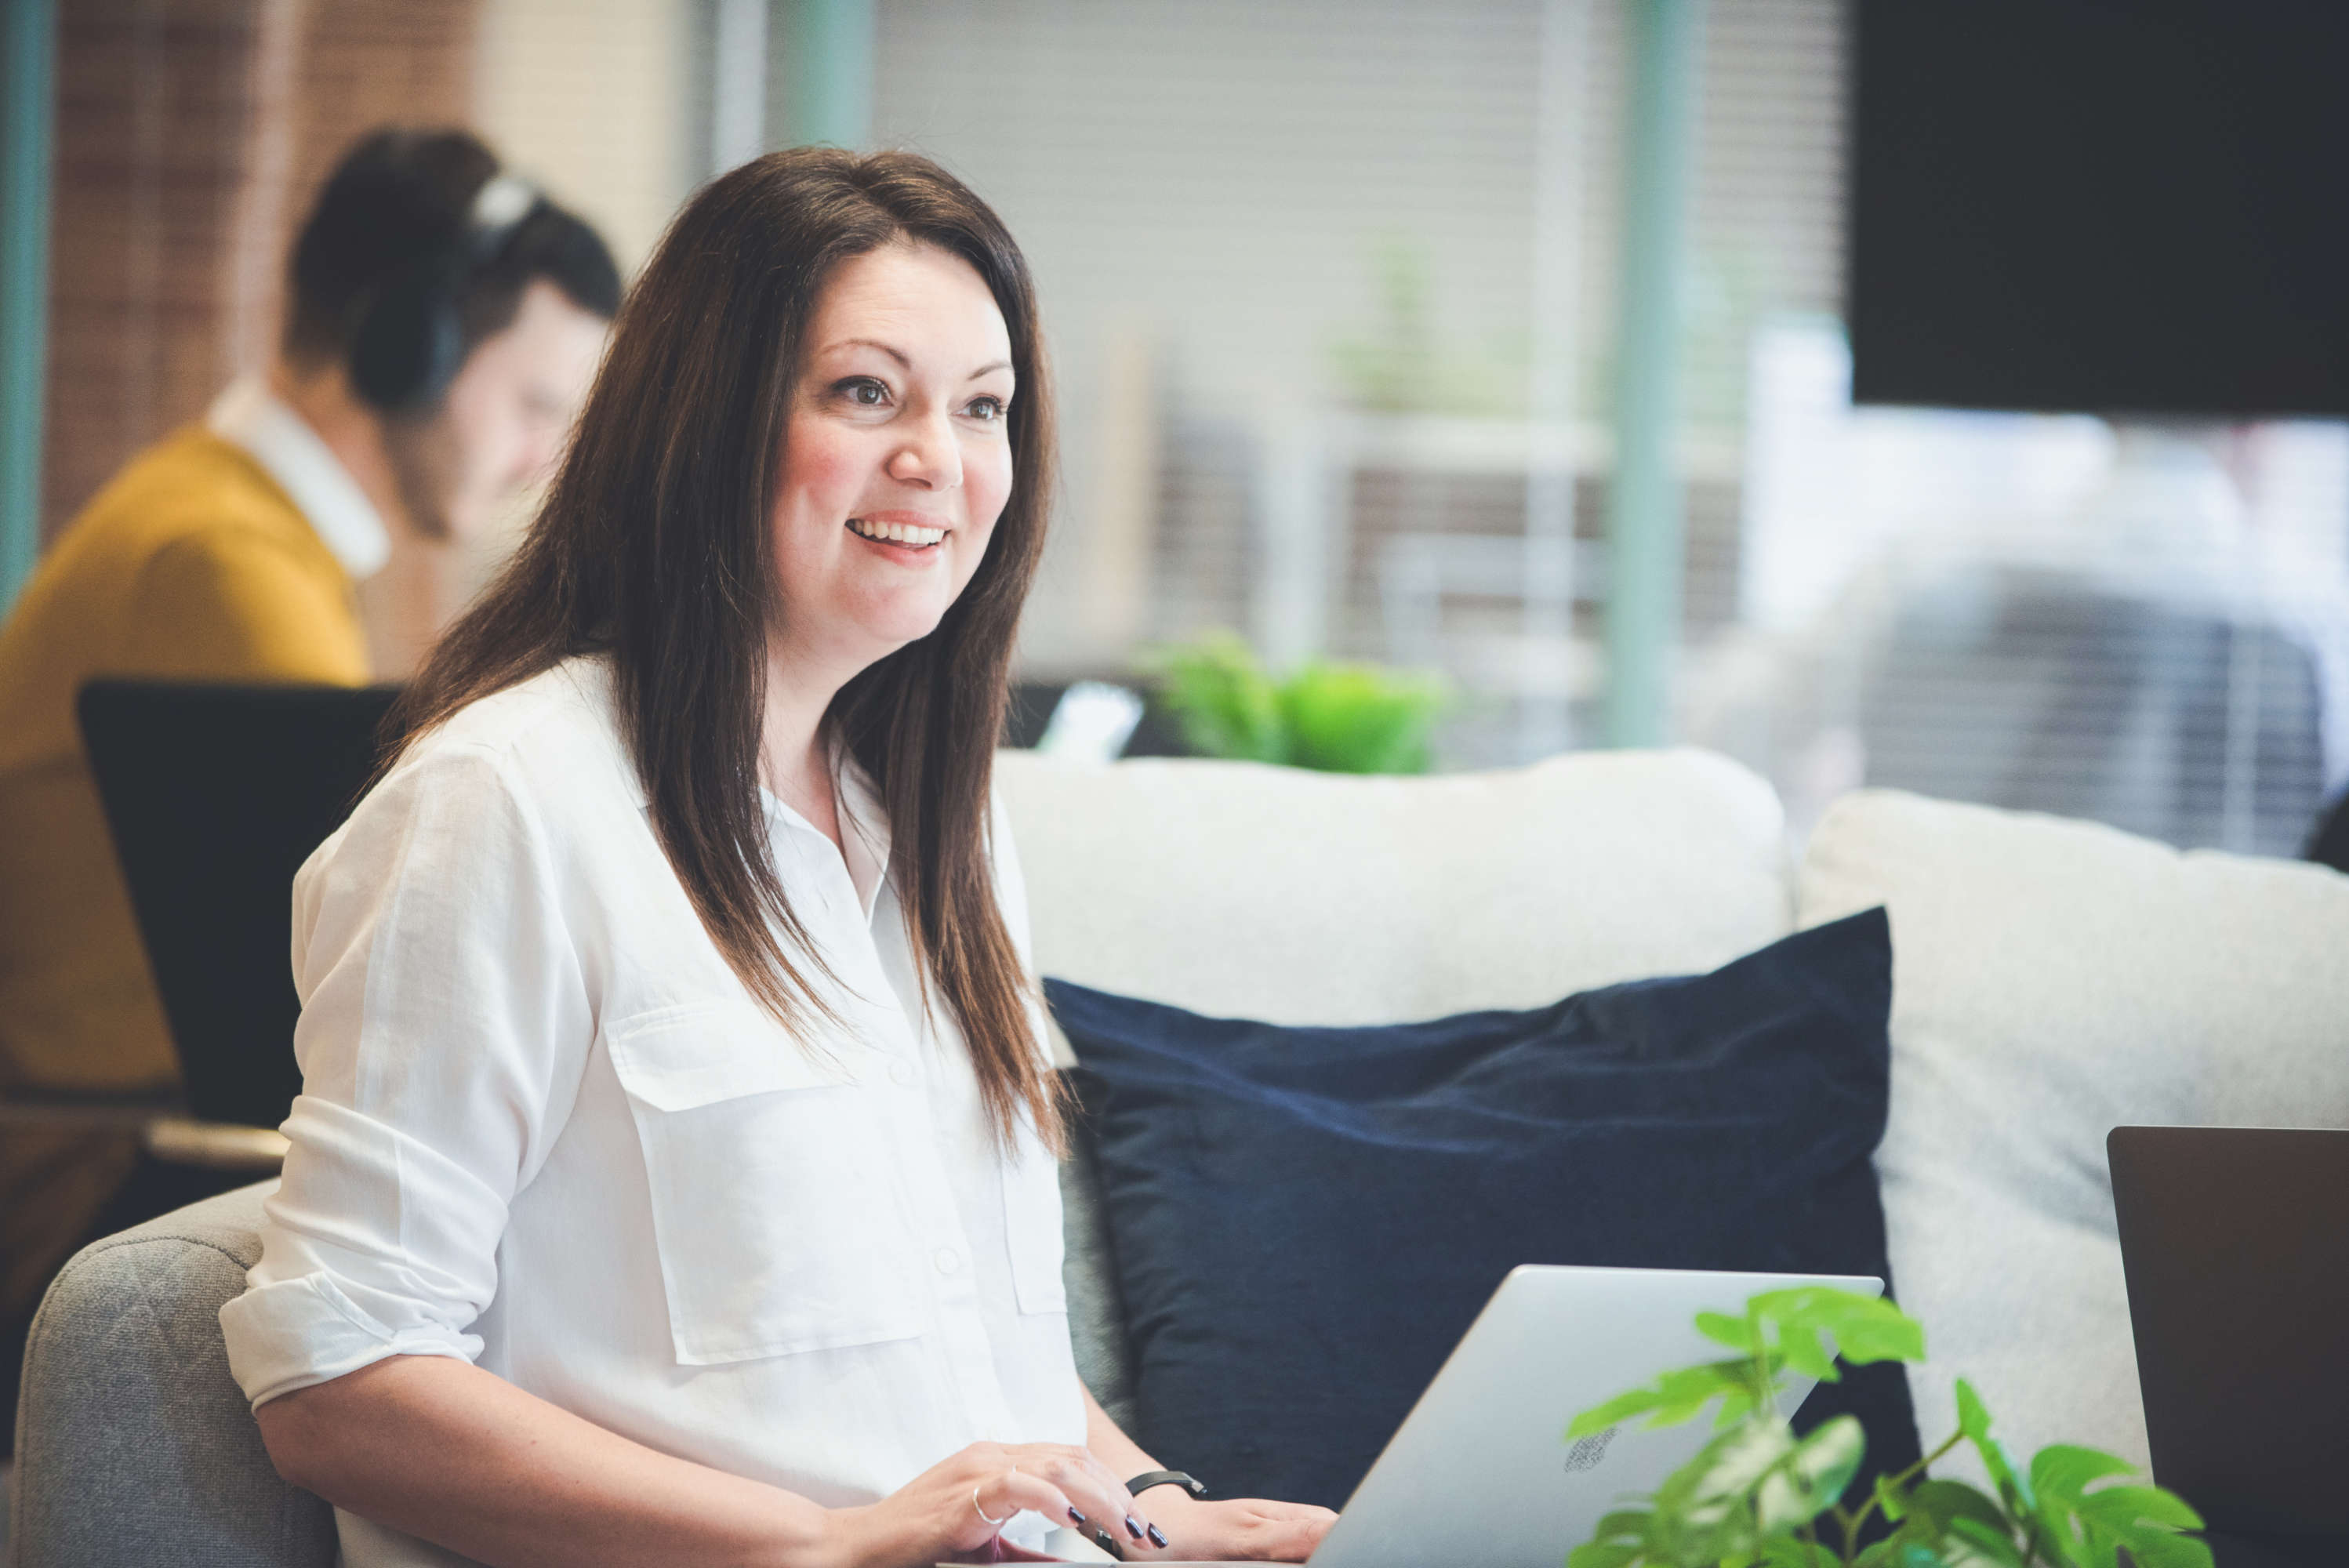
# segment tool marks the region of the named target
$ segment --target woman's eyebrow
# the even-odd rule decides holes
[[[887,356],[910,373],[913,367],[911,360],[903,351],[885,342],[867,338],[852,338],[836,341],[826,346],[822,352],[827,355],[853,347],[871,348]],[[970,372],[967,379],[975,380],[996,372],[1010,370],[1014,367],[1009,360],[996,360],[984,365]]]
[[[910,371],[913,366],[907,356],[891,345],[876,340],[863,338],[852,338],[834,342],[826,346],[823,352],[829,354],[850,347],[868,347],[883,353],[897,362],[899,366]]]

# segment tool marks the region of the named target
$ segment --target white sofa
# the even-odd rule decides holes
[[[1038,959],[1045,974],[1203,1010],[1294,1023],[1398,1021],[1475,1007],[1532,1006],[1614,980],[1706,970],[1802,926],[1889,904],[1896,954],[1891,1117],[1880,1160],[1895,1284],[1930,1327],[1934,1359],[1911,1384],[1928,1444],[1951,1426],[1951,1375],[1973,1377],[2014,1448],[2085,1441],[2142,1461],[2146,1448],[2103,1155],[2104,1132],[2121,1121],[2349,1126],[2349,877],[2309,866],[2175,851],[2100,828],[1869,792],[1842,801],[1796,855],[1768,787],[1719,757],[1674,753],[1577,755],[1516,772],[1408,780],[1341,779],[1237,764],[1152,761],[1085,769],[1007,753],[999,771],[1026,872]],[[18,1420],[13,1563],[203,1568],[326,1568],[336,1556],[331,1514],[276,1479],[227,1368],[215,1318],[257,1254],[258,1186],[184,1210],[84,1250],[51,1287],[33,1332]],[[1105,1300],[1089,1181],[1069,1170],[1071,1314],[1082,1369],[1114,1408],[1123,1337]]]
[[[1405,780],[1334,778],[1244,764],[1142,761],[1083,768],[1007,753],[999,771],[1029,884],[1038,961],[1046,975],[1216,1014],[1296,1023],[1394,1022],[1474,1008],[1534,1006],[1592,985],[1710,968],[1797,929],[1886,904],[1895,945],[1892,1105],[1879,1162],[1896,1289],[1928,1326],[1932,1359],[1911,1380],[1927,1446],[1955,1429],[1951,1377],[1972,1378],[2014,1450],[2061,1440],[2105,1448],[2143,1464],[2147,1449],[2104,1153],[2105,1133],[2120,1123],[2349,1127],[2349,877],[2303,864],[2177,851],[2096,826],[1868,790],[1843,799],[1797,848],[1764,781],[1709,753],[1576,754],[1521,771]]]

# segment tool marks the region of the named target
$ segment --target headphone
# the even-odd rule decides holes
[[[460,307],[465,285],[495,257],[521,225],[544,201],[535,187],[515,175],[499,172],[484,182],[470,205],[463,228],[417,260],[395,271],[366,297],[348,345],[348,370],[354,387],[367,402],[385,413],[414,412],[430,407],[445,394],[465,359],[466,346]]]

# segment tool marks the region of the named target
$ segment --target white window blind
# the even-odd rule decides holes
[[[1119,673],[1138,647],[1216,624],[1245,628],[1277,659],[1319,652],[1443,667],[1466,698],[1444,743],[1451,765],[1499,763],[1588,736],[1604,668],[1599,650],[1629,0],[883,0],[877,47],[876,139],[937,155],[1002,210],[1038,268],[1065,409],[1065,500],[1024,649],[1031,674]],[[2132,446],[2095,423],[1850,410],[1840,346],[1847,14],[1840,0],[1713,0],[1707,12],[1692,203],[1679,458],[1689,527],[1680,731],[1763,767],[1802,818],[1857,782],[2096,817],[2179,842],[2291,851],[2342,767],[2349,439],[2337,426],[2280,427],[2198,438],[2168,479],[2131,477]],[[2142,535],[2217,473],[2236,510],[2196,549],[2148,550]],[[1570,508],[1574,549],[1528,554],[1562,502]],[[2150,482],[2146,517],[2115,522],[2111,497]]]
[[[947,161],[1002,211],[1037,264],[1067,409],[1066,500],[1052,564],[1030,624],[1029,658],[1044,670],[1112,667],[1137,645],[1219,624],[1251,629],[1278,654],[1316,650],[1446,665],[1471,698],[1451,749],[1464,762],[1510,754],[1509,707],[1529,689],[1586,702],[1596,694],[1590,571],[1567,636],[1531,646],[1505,556],[1525,528],[1527,469],[1572,468],[1579,533],[1595,534],[1603,501],[1625,46],[1620,0],[1527,0],[1447,5],[1296,0],[885,5],[881,7],[875,133]],[[1696,252],[1685,378],[1692,543],[1688,608],[1697,635],[1725,622],[1735,604],[1737,491],[1746,340],[1758,319],[1789,309],[1833,309],[1838,289],[1842,13],[1835,0],[1717,0],[1711,11],[1692,229]],[[1527,430],[1541,289],[1566,292],[1565,428]],[[1538,256],[1537,213],[1545,178],[1568,188],[1567,246]],[[1561,120],[1569,166],[1541,156]]]

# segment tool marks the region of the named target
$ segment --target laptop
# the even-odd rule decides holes
[[[88,754],[181,1068],[189,1113],[202,1120],[274,1127],[284,1120],[301,1083],[291,1044],[299,1007],[290,972],[291,883],[302,862],[346,819],[377,767],[378,735],[398,689],[106,680],[84,686],[76,705]]]
[[[1563,1434],[1575,1415],[1672,1368],[1722,1357],[1723,1351],[1692,1326],[1699,1311],[1741,1313],[1748,1297],[1764,1291],[1817,1284],[1880,1295],[1880,1279],[1854,1277],[1523,1264],[1506,1276],[1355,1491],[1310,1561],[1318,1568],[1557,1568],[1571,1548],[1590,1539],[1601,1517],[1631,1497],[1651,1493],[1714,1435],[1709,1418],[1651,1431],[1635,1421],[1569,1444]],[[1780,1411],[1790,1416],[1814,1384],[1789,1373]],[[1160,1562],[1160,1568],[1206,1568],[1200,1564]]]
[[[2107,1149],[2154,1477],[2202,1513],[2219,1568],[2341,1568],[2349,1555],[2349,1130],[2121,1127],[2108,1135]]]

